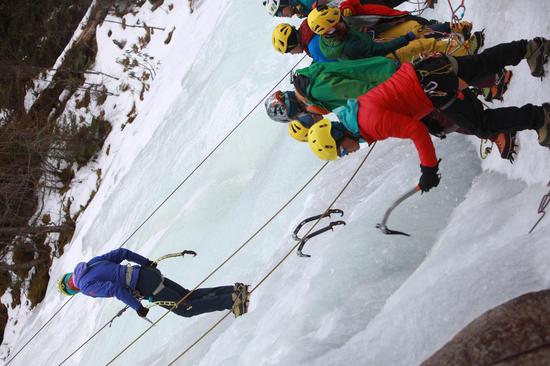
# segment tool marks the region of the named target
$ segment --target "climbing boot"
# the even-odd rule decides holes
[[[249,297],[250,295],[248,289],[249,285],[247,285],[240,283],[236,283],[234,289],[232,296],[233,303],[232,310],[233,314],[238,317],[248,312]]]
[[[542,146],[549,147],[550,149],[550,103],[544,103],[542,106],[544,113],[544,123],[542,127],[541,127],[537,130],[539,143]]]
[[[484,88],[482,93],[484,97],[485,101],[490,102],[497,100],[503,101],[503,95],[507,90],[508,86],[513,75],[512,70],[507,70],[503,68],[502,70],[497,73],[495,83],[492,87],[488,88]]]
[[[508,160],[513,163],[516,153],[516,148],[517,146],[515,142],[516,134],[508,132],[502,132],[490,139],[496,144],[502,158]]]
[[[550,42],[544,38],[540,37],[536,37],[528,42],[526,49],[526,53],[525,58],[526,59],[531,71],[531,74],[536,77],[543,77],[545,73],[544,70],[544,65],[548,60],[550,52]]]

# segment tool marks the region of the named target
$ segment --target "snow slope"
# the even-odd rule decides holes
[[[183,365],[417,365],[470,321],[486,310],[521,293],[548,287],[550,273],[545,267],[550,220],[544,219],[531,236],[526,233],[538,218],[537,207],[550,178],[549,151],[538,146],[535,132],[520,133],[521,150],[514,166],[494,154],[482,162],[478,156],[478,141],[458,135],[436,142],[443,179],[437,190],[411,198],[392,215],[389,226],[413,234],[410,238],[383,235],[374,227],[392,201],[415,184],[419,176],[418,161],[413,145],[407,141],[390,140],[379,143],[354,181],[334,206],[344,209],[346,225],[309,241],[304,251],[313,255],[309,260],[292,255],[253,293],[250,313],[238,319],[227,319],[176,363]],[[78,223],[76,235],[65,255],[52,267],[52,279],[69,270],[79,261],[118,247],[189,173],[301,57],[283,57],[272,50],[269,33],[280,20],[269,18],[258,2],[202,0],[191,17],[181,3],[156,21],[177,25],[172,42],[161,52],[158,74],[128,134],[117,143],[115,156],[104,168],[104,179],[96,196]],[[136,234],[124,246],[153,258],[186,248],[200,252],[196,258],[172,259],[159,266],[166,275],[192,289],[257,230],[322,166],[305,146],[286,137],[286,126],[270,122],[261,105],[245,122]],[[364,149],[327,167],[286,210],[207,282],[205,287],[242,281],[256,285],[294,244],[289,233],[301,219],[324,211],[368,151]],[[77,296],[12,363],[50,365],[59,363],[124,306],[119,302]],[[546,18],[550,5],[537,0],[496,2],[466,0],[466,18],[474,21],[476,29],[486,28],[488,46],[513,39],[544,35],[550,38],[550,27]],[[183,320],[169,314],[113,364],[167,365],[224,314],[214,313]],[[128,311],[66,363],[73,365],[104,365],[149,325]],[[45,300],[5,338],[14,353],[67,300],[56,293],[53,279]],[[514,68],[514,77],[504,102],[495,106],[549,101],[549,80],[542,82],[531,77],[525,63]],[[442,0],[433,13],[423,14],[445,20],[450,18],[449,6]],[[156,308],[149,313],[154,320],[164,312]],[[285,78],[282,89],[291,87]]]

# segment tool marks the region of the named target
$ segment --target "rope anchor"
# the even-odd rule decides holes
[[[309,222],[322,219],[326,217],[330,218],[332,214],[340,214],[341,217],[345,213],[339,209],[330,209],[319,215],[312,216],[305,219],[299,223],[293,232],[292,236],[294,240],[299,241],[300,243],[297,249],[297,255],[301,257],[311,257],[311,255],[303,253],[302,250],[307,241],[312,238],[329,230],[332,231],[334,226],[341,225],[346,225],[345,221],[334,221],[330,222],[327,226],[315,231],[308,234],[302,238],[298,237],[298,233],[302,227],[304,225]]]

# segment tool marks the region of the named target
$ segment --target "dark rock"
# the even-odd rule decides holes
[[[507,366],[516,365],[529,366],[550,365],[550,290],[528,293],[500,305],[486,312],[474,320],[463,329],[448,343],[420,365],[424,366],[451,366],[466,365],[471,366],[492,365]]]

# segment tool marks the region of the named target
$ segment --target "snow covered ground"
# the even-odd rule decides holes
[[[479,160],[478,141],[458,135],[436,142],[443,176],[440,186],[428,194],[412,197],[391,216],[390,227],[412,233],[410,238],[383,235],[374,227],[392,201],[415,184],[419,176],[418,159],[411,142],[392,140],[379,143],[354,181],[334,206],[345,211],[346,226],[312,239],[304,249],[312,258],[291,257],[253,293],[250,313],[238,319],[227,319],[176,363],[184,365],[415,365],[428,357],[470,321],[488,309],[522,293],[549,287],[550,272],[547,268],[550,219],[544,218],[532,234],[526,234],[539,216],[536,210],[550,178],[550,151],[537,145],[535,132],[521,132],[519,158],[513,166],[493,153],[486,161]],[[55,279],[79,262],[120,246],[156,207],[251,109],[301,57],[285,57],[273,52],[269,34],[281,20],[270,18],[258,2],[201,0],[192,16],[181,1],[152,13],[146,23],[168,29],[152,41],[148,50],[160,63],[150,90],[138,105],[138,118],[120,131],[133,100],[120,100],[125,105],[109,108],[114,127],[108,142],[112,152],[99,158],[103,181],[93,201],[78,222],[74,240],[51,269],[52,280],[45,300],[30,313],[9,313],[19,319],[7,331],[1,352],[14,354],[66,300],[55,291]],[[261,106],[124,246],[151,258],[188,248],[198,251],[198,257],[168,260],[159,266],[166,275],[192,289],[268,220],[321,166],[306,146],[287,137],[286,126],[270,122]],[[275,221],[206,282],[205,287],[242,281],[256,285],[294,244],[289,233],[302,218],[323,212],[367,153],[367,148],[327,167]],[[114,299],[100,300],[77,295],[11,365],[53,365],[59,363],[124,306]],[[476,29],[486,28],[486,45],[539,35],[550,37],[550,4],[538,0],[512,1],[465,0],[466,18],[473,21]],[[214,313],[185,320],[170,314],[115,361],[116,365],[167,365],[224,314]],[[129,310],[65,363],[73,365],[105,365],[149,325]],[[525,63],[513,68],[514,76],[502,106],[550,101],[550,81],[532,78]],[[104,35],[116,25],[102,25],[97,69],[114,71],[112,42]],[[451,18],[447,3],[441,0],[434,11],[423,15],[444,20]],[[172,41],[167,46],[162,41],[175,25]],[[153,320],[165,313],[156,308],[150,312]],[[127,18],[130,25],[140,16]],[[285,79],[282,89],[291,88]]]

